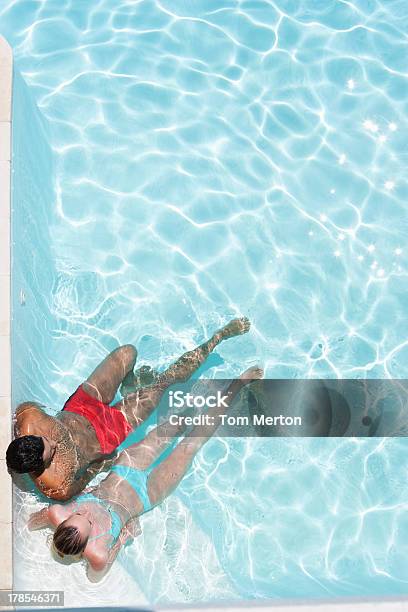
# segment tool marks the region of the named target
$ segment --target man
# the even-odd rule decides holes
[[[16,439],[8,446],[6,457],[9,470],[19,473],[29,473],[39,490],[49,498],[64,501],[78,494],[101,468],[103,460],[111,458],[117,446],[121,444],[130,432],[147,418],[158,404],[166,388],[175,383],[186,381],[221,341],[248,332],[250,325],[248,318],[235,319],[218,331],[206,342],[192,351],[186,353],[162,374],[157,376],[154,383],[130,394],[113,406],[109,406],[113,399],[120,384],[127,390],[135,380],[134,367],[137,355],[136,349],[131,345],[122,346],[112,352],[66,402],[62,411],[56,416],[50,416],[36,402],[25,402],[17,408],[15,428]]]

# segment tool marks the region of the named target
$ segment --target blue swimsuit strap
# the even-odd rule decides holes
[[[148,495],[147,482],[151,469],[144,470],[140,470],[124,465],[118,464],[111,467],[111,472],[115,473],[122,478],[125,479],[135,492],[140,499],[143,505],[144,512],[149,511],[153,506]]]
[[[95,502],[103,506],[108,512],[110,516],[111,520],[111,525],[110,530],[106,532],[93,537],[88,540],[91,541],[98,539],[106,535],[112,535],[114,543],[119,536],[122,528],[122,521],[118,513],[114,510],[113,510],[108,502],[90,493],[86,493],[79,496],[75,500],[78,506],[82,503],[91,502]]]

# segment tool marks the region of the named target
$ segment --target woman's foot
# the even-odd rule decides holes
[[[243,384],[248,384],[253,381],[255,380],[262,379],[264,375],[264,371],[261,367],[257,366],[252,366],[240,375],[239,380],[243,381]]]
[[[258,366],[252,366],[246,370],[237,378],[232,381],[227,390],[227,394],[230,395],[230,405],[235,396],[247,385],[256,380],[262,379],[264,375],[264,372],[262,368]]]

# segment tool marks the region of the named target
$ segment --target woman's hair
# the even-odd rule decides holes
[[[67,521],[63,521],[57,528],[53,537],[53,544],[57,552],[62,555],[77,555],[82,553],[85,549],[88,541],[88,537],[84,538],[77,527],[73,526],[66,526]]]
[[[41,473],[45,468],[43,457],[44,449],[44,442],[41,436],[28,435],[17,438],[10,443],[6,453],[6,461],[9,469],[20,474],[25,473]]]

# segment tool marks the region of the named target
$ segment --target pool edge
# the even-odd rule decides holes
[[[11,126],[12,114],[11,110],[13,61],[11,48],[6,40],[0,35],[0,452],[0,492],[2,500],[0,511],[0,590],[11,589],[13,584],[12,569],[12,482],[7,470],[5,459],[5,451],[11,439],[11,344],[10,339],[11,303],[10,296],[11,286],[10,282],[11,274],[11,240],[10,235],[11,205]]]
[[[400,597],[369,598],[367,597],[344,597],[337,600],[327,599],[316,600],[288,599],[287,601],[277,600],[257,600],[236,602],[231,604],[225,603],[204,605],[159,606],[154,608],[154,612],[252,612],[257,609],[260,612],[337,612],[357,610],[360,612],[405,612],[408,608],[408,599]]]

